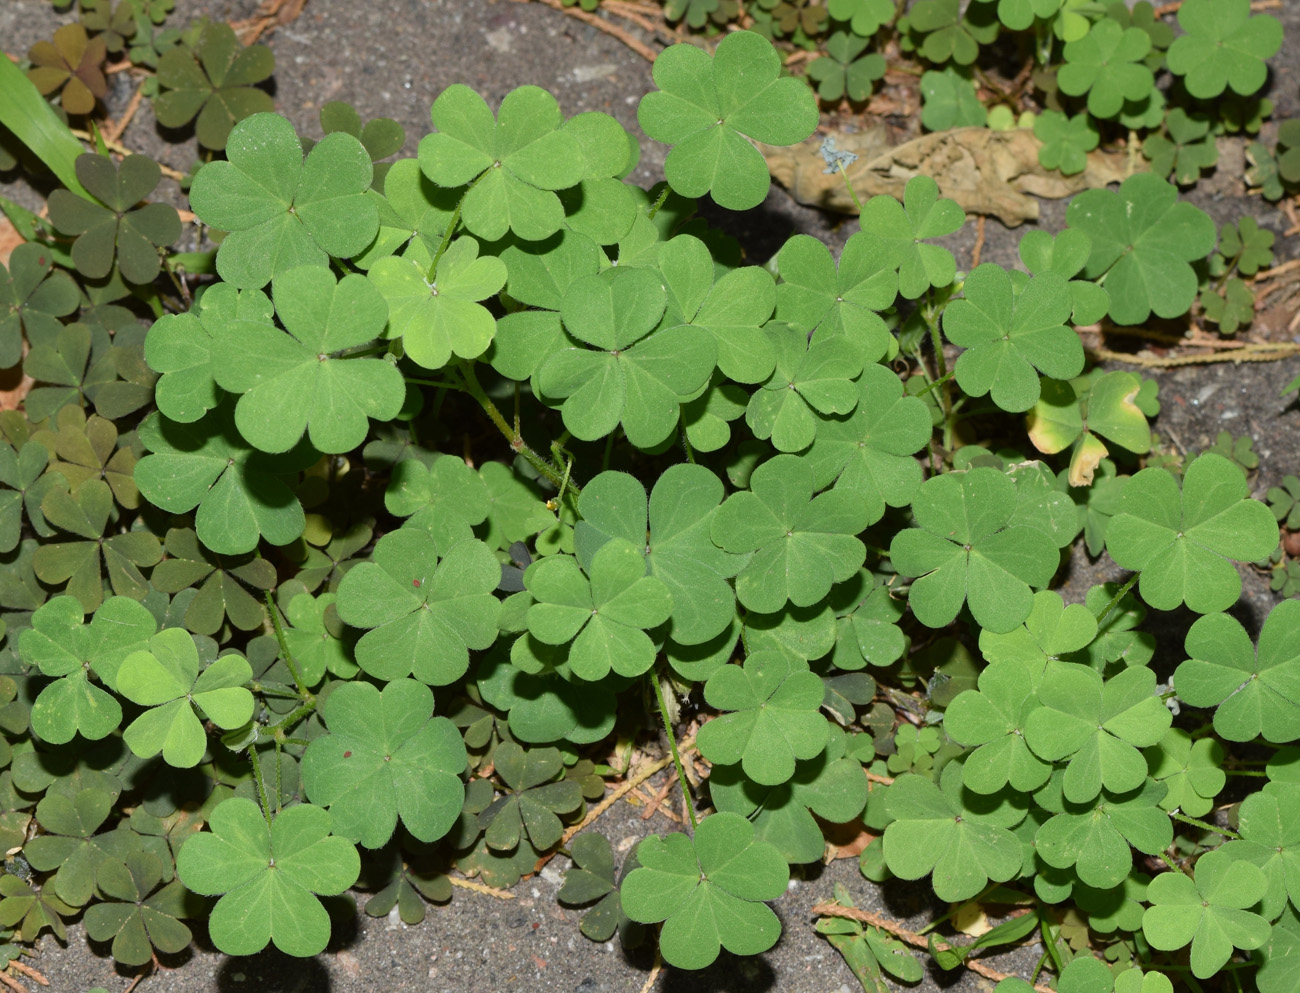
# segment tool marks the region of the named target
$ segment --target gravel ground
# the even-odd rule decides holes
[[[310,0],[302,17],[269,37],[278,62],[274,93],[277,107],[305,134],[318,134],[318,108],[328,100],[347,100],[365,117],[390,116],[407,127],[406,155],[429,128],[428,106],[442,88],[456,82],[470,84],[493,104],[515,86],[532,83],[554,91],[566,113],[605,110],[636,133],[635,104],[651,84],[648,64],[615,39],[540,5],[492,0]],[[642,989],[652,963],[649,954],[589,942],[577,930],[578,913],[561,908],[554,900],[567,861],[558,857],[541,875],[521,883],[512,902],[458,890],[449,908],[433,908],[420,927],[359,914],[353,926],[337,927],[331,948],[310,962],[289,959],[273,950],[243,959],[217,953],[199,927],[195,945],[143,982],[148,993],[359,993],[372,990],[477,993],[506,989],[576,993],[620,993]],[[761,993],[851,993],[860,987],[838,955],[813,930],[809,908],[830,897],[833,883],[847,884],[857,903],[918,926],[943,909],[929,896],[928,884],[893,883],[884,891],[861,878],[853,859],[807,869],[775,908],[785,928],[775,949],[750,961],[725,955],[703,974],[665,970],[654,988],[677,993]],[[1262,464],[1253,484],[1257,495],[1299,467],[1300,406],[1279,396],[1282,386],[1300,372],[1300,360],[1277,363],[1187,367],[1160,375],[1163,410],[1156,426],[1166,443],[1189,451],[1206,447],[1220,429],[1252,436]],[[810,233],[838,247],[857,225],[801,207],[775,187],[764,206],[738,223],[716,211],[710,217],[739,237],[754,261],[765,261],[792,232]],[[122,991],[134,973],[116,969],[106,948],[89,942],[79,924],[71,925],[67,945],[43,936],[38,964],[58,993],[81,993],[94,985]],[[1251,214],[1279,234],[1288,226],[1281,212],[1243,192],[1240,142],[1225,142],[1221,167],[1189,196],[1221,222]],[[0,38],[6,51],[19,54],[61,22],[45,0],[4,0],[0,5]],[[1275,62],[1273,96],[1281,115],[1300,114],[1300,4],[1287,4],[1281,14],[1288,29],[1287,47]],[[184,171],[195,157],[194,144],[164,140],[145,105],[122,139],[126,145]],[[672,829],[661,814],[643,821],[638,810],[620,803],[598,824],[619,849],[652,831]],[[173,24],[200,13],[223,19],[246,17],[257,0],[177,0]],[[942,973],[931,967],[918,990],[988,991],[992,984],[970,972]],[[1174,614],[1161,619],[1156,667],[1177,664],[1187,618]],[[1019,233],[988,222],[982,259],[1013,265]],[[1240,615],[1256,626],[1273,603],[1264,576],[1250,572]],[[1028,972],[1042,950],[1031,945],[987,961],[997,969]],[[645,144],[635,180],[647,185],[662,177],[662,148]],[[1078,556],[1070,569],[1067,596],[1108,575]],[[975,238],[973,223],[950,240],[960,265],[968,265]],[[1291,313],[1262,315],[1258,326],[1272,337],[1282,337]],[[1045,203],[1041,225],[1053,232],[1063,225],[1064,203]],[[109,109],[119,109],[130,96],[130,82],[118,74]],[[0,184],[0,192],[32,205],[39,202],[30,189]],[[1298,255],[1294,239],[1279,239],[1279,260]]]

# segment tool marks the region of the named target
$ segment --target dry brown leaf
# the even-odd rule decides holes
[[[1091,152],[1085,172],[1069,177],[1042,168],[1037,159],[1040,144],[1029,129],[998,131],[974,127],[938,132],[889,148],[883,126],[856,133],[817,134],[800,145],[783,148],[759,144],[774,178],[800,203],[845,213],[857,213],[853,200],[839,172],[827,174],[819,149],[825,137],[833,137],[838,150],[856,153],[860,158],[846,169],[859,201],[884,193],[902,199],[907,180],[920,173],[935,178],[943,195],[956,201],[968,214],[993,216],[1009,227],[1039,218],[1038,197],[1056,199],[1123,180],[1132,172],[1146,167],[1140,155],[1134,162],[1126,152]]]
[[[9,259],[13,250],[24,241],[8,218],[0,215],[0,264],[8,265]]]
[[[826,839],[826,849],[824,859],[827,863],[838,859],[858,857],[877,835],[866,828],[860,818],[844,824],[832,824],[818,819]]]

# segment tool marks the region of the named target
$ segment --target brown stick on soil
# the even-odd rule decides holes
[[[916,947],[928,949],[928,940],[922,936],[909,930],[899,923],[870,910],[842,906],[832,901],[815,905],[810,912],[814,915],[847,918],[875,926]],[[1001,972],[968,957],[961,962],[963,966],[996,983],[1013,976],[1015,974]],[[1039,985],[1032,987],[1041,993],[1054,993],[1049,987]],[[953,949],[955,947],[943,942],[937,942],[941,950]]]
[[[560,0],[535,0],[541,2],[566,15],[580,20],[617,39],[638,54],[653,63],[657,56],[653,50],[623,29],[596,15],[576,7],[563,7]],[[515,0],[515,2],[528,3],[534,0]]]

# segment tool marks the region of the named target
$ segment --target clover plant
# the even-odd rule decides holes
[[[700,37],[662,50],[636,117],[647,138],[667,146],[664,184],[636,186],[637,143],[610,114],[569,112],[536,85],[490,101],[461,83],[431,95],[430,129],[407,158],[402,127],[332,102],[321,109],[319,138],[273,112],[270,53],[216,22],[163,30],[167,0],[82,3],[82,18],[32,50],[30,74],[0,59],[0,123],[56,176],[48,220],[0,200],[26,239],[0,273],[0,367],[22,366],[36,386],[0,423],[0,836],[11,856],[0,879],[0,957],[77,917],[128,968],[184,950],[198,921],[223,953],[319,954],[350,887],[368,889],[365,912],[418,924],[463,875],[508,888],[559,853],[571,859],[558,899],[585,910],[579,930],[594,941],[650,942],[679,970],[769,950],[781,937],[778,901],[797,867],[856,835],[865,877],[960,905],[918,936],[877,915],[856,919],[842,889],[817,925],[869,989],[979,962],[975,951],[1042,939],[1039,968],[997,982],[1002,993],[1049,982],[1064,993],[1295,989],[1300,947],[1299,617],[1285,600],[1254,630],[1235,609],[1251,562],[1291,575],[1278,524],[1294,529],[1297,488],[1230,435],[1188,458],[1161,447],[1159,379],[1096,362],[1082,327],[1208,320],[1230,335],[1254,316],[1249,281],[1272,265],[1273,236],[1248,217],[1220,227],[1178,193],[1212,165],[1219,126],[1255,133],[1272,107],[1259,95],[1282,29],[1244,0],[1185,0],[1176,11],[1074,0],[664,1],[665,18]],[[925,128],[1023,125],[1040,168],[1080,176],[1122,136],[1136,173],[1072,197],[1063,229],[1022,236],[1016,264],[960,265],[946,240],[969,220],[931,175],[864,200],[840,251],[796,233],[762,259],[710,224],[763,203],[771,180],[760,146],[800,145],[819,125],[819,103],[865,102],[897,57],[917,79]],[[187,236],[151,159],[87,151],[40,94],[76,116],[96,111],[108,50],[157,69],[145,92],[165,129],[190,127],[211,155],[191,176],[188,206],[219,245]],[[664,747],[675,763],[681,827],[619,854],[591,827],[632,752]],[[1252,146],[1252,180],[1271,196],[1300,181],[1300,134],[1284,128],[1276,147]],[[969,944],[935,935],[937,925],[1008,905],[1018,910]],[[1004,90],[994,60],[1016,59],[1017,83]]]

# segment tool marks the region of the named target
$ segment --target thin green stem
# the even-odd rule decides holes
[[[845,169],[844,159],[837,159],[837,165],[850,196],[856,207],[859,215],[863,214],[863,209]],[[828,150],[828,155],[831,154]]]
[[[1131,590],[1138,580],[1140,576],[1140,572],[1135,572],[1125,583],[1111,600],[1107,604],[1097,618],[1097,623],[1099,627],[1109,614],[1114,610],[1125,595]]]
[[[672,189],[666,184],[655,202],[650,208],[647,215],[648,219],[653,220],[665,202]]]
[[[650,677],[656,696],[658,707],[662,720],[683,795],[687,811],[693,830],[698,826],[693,808],[693,802],[667,711],[667,706],[657,673],[651,671]]]
[[[435,253],[427,274],[427,281],[431,284],[435,284],[438,266],[442,257],[448,248],[459,223],[464,202],[471,191],[491,173],[490,168],[482,173],[470,186],[458,202],[454,210],[438,248]]]
[[[287,644],[279,618],[278,611],[272,599],[270,591],[266,591],[264,595],[267,609],[281,653],[292,676],[301,699],[314,705],[314,696],[304,684],[298,667]]]
[[[1172,870],[1178,872],[1182,872],[1190,877],[1192,876],[1191,871],[1186,869],[1177,863],[1164,852],[1159,852],[1159,858]]]
[[[1241,835],[1226,829],[1221,828],[1199,819],[1175,811],[1170,814],[1175,819],[1202,829],[1216,833],[1233,840],[1241,840]]]
[[[260,764],[255,743],[249,747],[249,754],[254,776],[255,782],[263,813],[269,830],[272,826],[272,819],[269,802],[261,772]]]
[[[565,471],[540,455],[526,443],[520,432],[507,421],[483,388],[475,374],[472,361],[462,359],[458,367],[464,383],[464,388],[479,404],[508,442],[512,450],[520,454],[538,472],[558,487],[565,486],[576,494],[580,492],[580,487],[570,479]]]
[[[1267,778],[1267,772],[1255,770],[1224,770],[1225,775],[1232,776],[1254,777]]]
[[[276,762],[276,811],[277,817],[282,808],[283,787],[281,754],[282,755],[282,741],[277,737],[274,741],[275,756]]]
[[[404,381],[409,384],[434,387],[440,389],[446,390],[448,389],[460,392],[466,392],[465,387],[461,385],[443,381],[410,377],[404,377]]]

